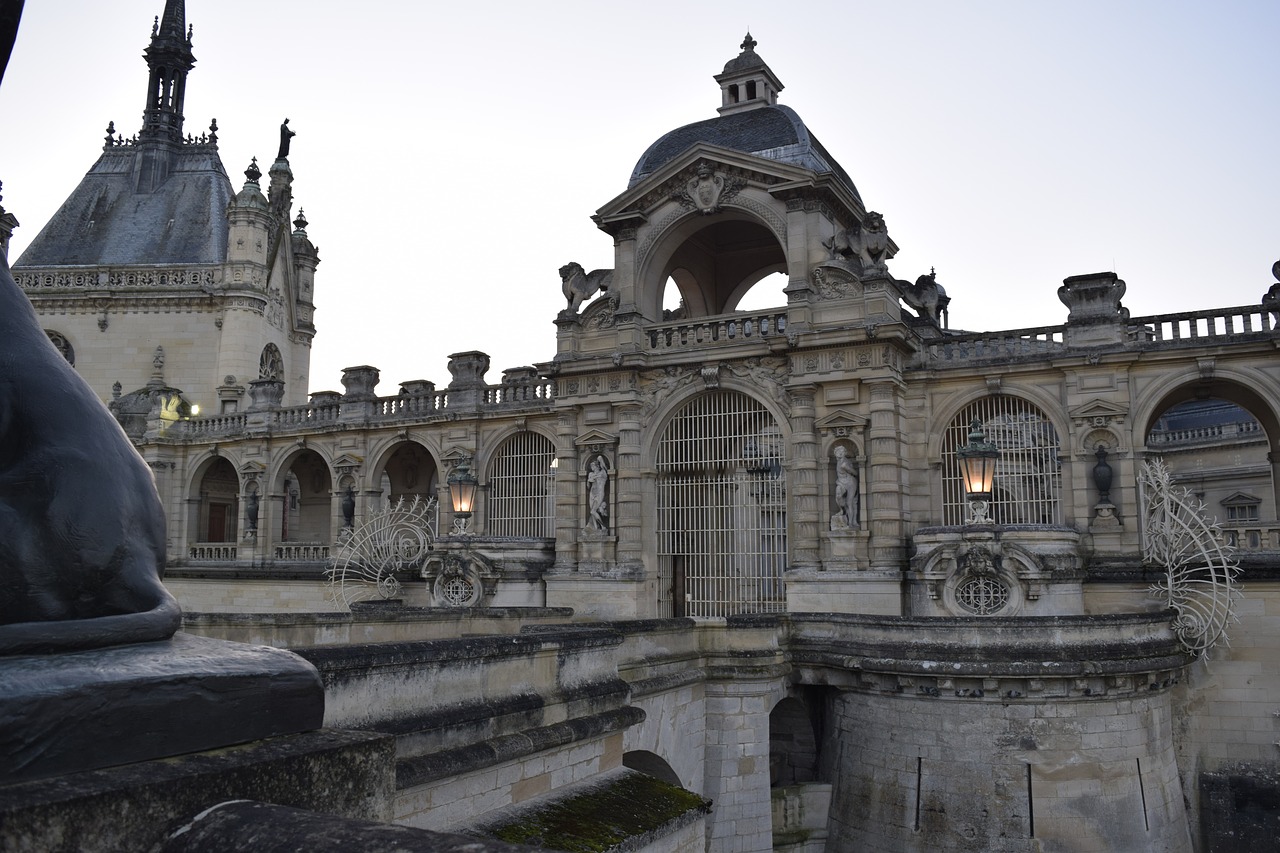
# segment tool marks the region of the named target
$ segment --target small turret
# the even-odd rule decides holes
[[[720,84],[722,91],[722,105],[717,111],[722,115],[776,105],[778,94],[784,86],[754,49],[757,44],[748,31],[741,45],[742,52],[726,64],[722,73],[713,78]]]
[[[259,181],[261,172],[254,157],[249,167],[245,170],[246,182],[228,206],[228,242],[227,261],[234,265],[231,273],[233,284],[243,284],[253,279],[249,265],[257,265],[260,276],[265,276],[266,253],[270,237],[272,217],[269,203],[262,193]]]
[[[291,239],[297,286],[296,307],[297,324],[314,333],[313,317],[314,311],[314,279],[316,269],[320,261],[317,248],[310,242],[305,229],[308,223],[301,208],[293,223],[296,229],[292,232]]]

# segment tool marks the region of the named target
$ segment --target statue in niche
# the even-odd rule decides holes
[[[588,489],[588,501],[590,513],[589,524],[590,528],[597,531],[608,531],[608,497],[607,490],[609,477],[607,464],[603,456],[597,455],[590,464],[587,477]]]
[[[288,157],[290,149],[291,139],[297,134],[288,127],[289,119],[286,117],[280,127],[280,143],[277,158],[283,159]]]
[[[353,528],[355,508],[355,497],[352,486],[349,483],[346,487],[341,500],[341,510],[343,518],[343,525],[344,529],[349,529]]]
[[[848,456],[847,448],[842,445],[837,445],[834,450],[834,498],[838,511],[831,519],[831,530],[849,530],[858,528],[859,524],[860,482],[855,463]]]
[[[250,492],[246,499],[246,513],[248,533],[252,534],[256,533],[258,526],[260,504],[260,500],[256,490]]]

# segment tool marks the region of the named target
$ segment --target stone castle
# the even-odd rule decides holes
[[[1067,315],[1058,325],[990,332],[949,329],[949,294],[931,271],[903,281],[891,269],[897,246],[848,173],[779,94],[783,86],[749,34],[719,75],[716,116],[660,135],[592,218],[615,247],[612,270],[564,265],[553,360],[504,370],[495,384],[484,352],[453,354],[447,384],[411,380],[382,395],[375,366],[345,369],[342,392],[307,393],[319,255],[293,202],[287,121],[266,177],[255,160],[236,192],[219,157],[216,123],[196,136],[184,129],[183,96],[194,58],[182,0],[167,0],[145,56],[150,70],[142,129],[130,138],[109,126],[98,162],[12,267],[53,342],[109,406],[153,471],[168,514],[168,586],[184,607],[186,632],[291,648],[318,667],[326,687],[325,726],[393,736],[394,781],[378,819],[426,829],[491,833],[506,819],[644,774],[710,802],[645,830],[652,851],[1240,850],[1275,839],[1280,701],[1280,476],[1280,276],[1257,304],[1134,318],[1122,305],[1127,285],[1110,272],[1069,276],[1058,291]],[[1225,642],[1208,649],[1151,590],[1169,568],[1152,562],[1144,464],[1155,459],[1218,521],[1200,552],[1227,555],[1243,588]],[[342,574],[366,531],[411,506],[431,548],[373,580]],[[963,479],[967,451],[986,444],[999,453],[989,494],[976,508]],[[777,282],[776,308],[738,310],[748,291]],[[454,507],[449,481],[475,483],[474,507]],[[18,223],[0,207],[0,242]],[[1233,596],[1210,590],[1214,608]]]

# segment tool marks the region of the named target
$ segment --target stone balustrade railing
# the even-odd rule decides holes
[[[498,406],[506,404],[515,405],[523,403],[550,402],[554,397],[554,383],[549,381],[542,381],[527,385],[509,385],[491,386],[485,390],[484,400],[486,404]]]
[[[1227,544],[1241,551],[1257,551],[1280,550],[1280,522],[1253,522],[1248,524],[1232,523],[1221,525],[1223,537]]]
[[[1065,348],[1065,325],[1030,328],[974,334],[955,335],[925,342],[917,356],[921,366],[930,366],[940,363],[1001,358],[1041,357],[1061,351]]]
[[[738,343],[745,340],[783,335],[786,328],[786,310],[777,309],[769,312],[752,314],[738,313],[703,317],[654,325],[648,328],[649,348],[657,351]]]
[[[190,560],[203,562],[233,562],[237,560],[238,554],[238,546],[234,543],[220,542],[222,543],[193,543],[189,545],[188,554]]]
[[[217,437],[242,433],[246,427],[247,415],[241,413],[198,417],[179,422],[182,436],[197,439],[205,437]]]
[[[1144,344],[1228,342],[1234,339],[1273,332],[1277,330],[1277,318],[1274,312],[1259,304],[1171,314],[1155,315],[1129,319],[1126,324],[1129,339]]]
[[[330,553],[330,546],[324,543],[316,542],[285,542],[274,545],[274,558],[279,561],[302,562],[328,560]]]
[[[1186,445],[1208,443],[1214,444],[1241,438],[1264,438],[1265,435],[1260,424],[1255,421],[1217,424],[1185,429],[1159,432],[1154,431],[1148,435],[1147,442],[1148,446]]]
[[[33,295],[44,292],[73,289],[84,290],[102,289],[177,290],[199,291],[216,287],[222,280],[223,271],[221,266],[186,266],[173,268],[152,266],[101,267],[100,266],[15,269],[12,273],[19,286]]]

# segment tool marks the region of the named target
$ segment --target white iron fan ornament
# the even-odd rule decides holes
[[[350,539],[335,558],[329,571],[330,599],[348,609],[353,602],[374,598],[391,599],[399,594],[401,585],[396,575],[401,572],[419,569],[433,548],[436,535],[436,499],[423,500],[416,496],[407,505],[403,497],[384,510],[375,514],[352,532]]]
[[[1143,564],[1164,567],[1167,573],[1164,579],[1150,590],[1176,612],[1172,629],[1186,649],[1193,655],[1204,656],[1218,641],[1227,644],[1227,625],[1236,619],[1234,605],[1240,594],[1237,578],[1239,570],[1233,547],[1225,543],[1218,524],[1206,516],[1204,505],[1187,489],[1174,486],[1168,469],[1158,460],[1144,463],[1137,476],[1143,495],[1145,522],[1143,541]]]

